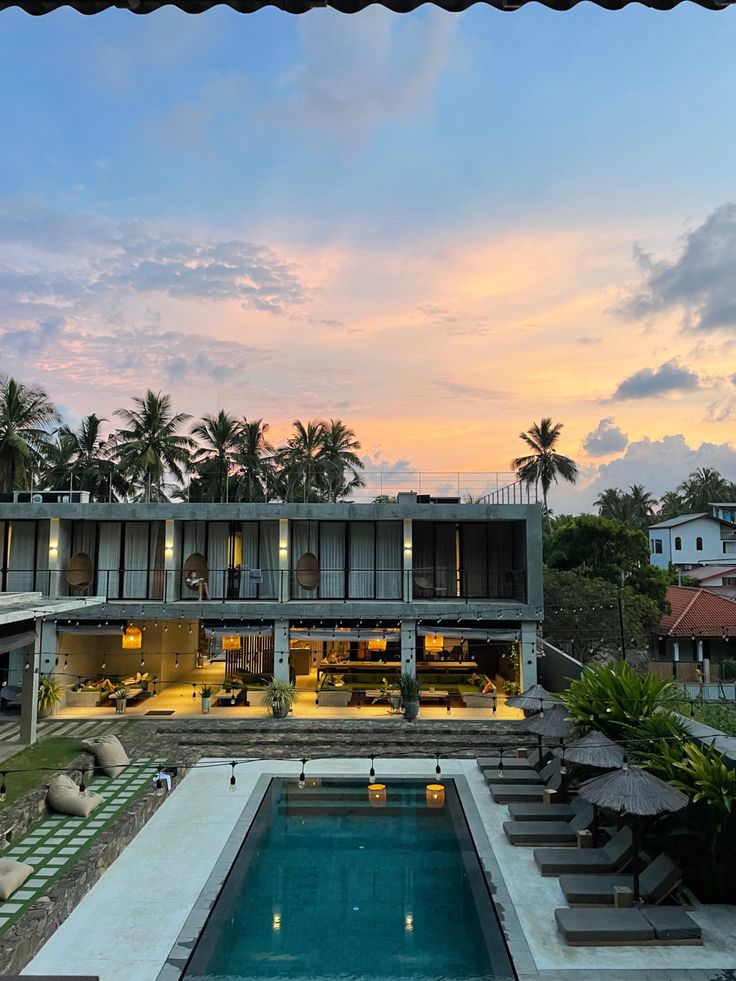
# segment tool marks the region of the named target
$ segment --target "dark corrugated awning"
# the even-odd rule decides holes
[[[150,13],[165,6],[176,6],[187,13],[194,14],[201,13],[221,4],[221,0],[175,0],[174,4],[158,0],[117,0],[71,0],[0,0],[0,10],[18,7],[33,15],[42,15],[63,7],[71,7],[83,14],[90,15],[116,7],[140,14]],[[332,0],[328,3],[317,0],[269,0],[231,0],[225,4],[240,13],[251,13],[266,7],[274,7],[288,13],[300,14],[316,8],[328,7],[343,13],[355,13],[371,5],[371,0]],[[450,12],[462,12],[479,1],[502,11],[515,11],[532,0],[440,0],[433,4]],[[655,10],[671,10],[684,0],[595,0],[596,5],[612,10],[622,9],[631,2],[636,2]],[[422,5],[426,0],[382,0],[381,5],[397,13],[407,13]],[[553,10],[566,11],[577,5],[582,0],[534,0]],[[692,0],[699,6],[714,10],[724,9],[736,0],[721,2],[714,0]]]

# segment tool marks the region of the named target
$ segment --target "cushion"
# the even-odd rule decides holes
[[[567,943],[593,945],[639,943],[654,940],[655,934],[652,927],[637,909],[622,909],[608,910],[580,909],[555,909],[555,918],[559,932]]]
[[[677,907],[656,907],[641,910],[644,916],[654,929],[657,939],[664,940],[688,940],[693,941],[702,939],[702,932],[700,926],[683,910]]]
[[[4,901],[10,898],[14,891],[20,887],[23,883],[34,871],[33,867],[25,863],[9,859],[4,859],[0,858],[0,900]]]
[[[66,773],[52,778],[49,784],[46,801],[50,808],[62,814],[85,818],[104,801],[102,796],[92,791],[86,790],[82,792],[77,784]]]
[[[126,766],[129,762],[129,758],[120,740],[115,735],[107,734],[83,743],[83,748],[94,754],[97,764],[97,768],[105,775],[113,778],[118,776],[124,772]]]

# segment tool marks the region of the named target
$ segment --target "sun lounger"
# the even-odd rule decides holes
[[[568,874],[560,876],[560,886],[567,902],[572,906],[613,906],[615,896],[614,887],[624,887],[633,888],[633,878],[630,874],[620,875],[595,874],[591,875]],[[640,890],[642,901],[655,906],[663,901],[680,883],[682,878],[680,871],[666,855],[660,854],[640,874]]]
[[[561,785],[561,769],[560,760],[555,758],[544,767],[540,775],[542,782],[538,784],[528,784],[518,785],[504,782],[505,776],[489,784],[489,790],[494,801],[500,803],[524,802],[529,803],[542,803],[545,789],[558,789]]]
[[[565,804],[553,803],[549,804],[541,803],[513,803],[508,806],[509,815],[512,821],[569,821],[576,815],[577,803]]]
[[[555,918],[558,930],[567,944],[578,946],[702,944],[702,934],[700,926],[683,910],[673,907],[648,909],[555,909]]]
[[[540,773],[531,768],[523,769],[507,769],[504,762],[504,769],[488,770],[483,770],[483,776],[488,784],[504,782],[508,784],[532,786],[542,785],[544,782]]]
[[[633,855],[633,841],[630,827],[624,827],[604,846],[597,848],[564,848],[560,847],[536,848],[534,852],[534,859],[542,874],[547,876],[580,873],[614,873],[626,867]]]
[[[541,761],[540,755],[538,751],[534,750],[526,757],[520,757],[513,754],[513,752],[503,755],[503,761],[504,769],[515,770],[537,769],[540,765]],[[498,770],[501,759],[500,755],[491,757],[481,757],[477,760],[479,768],[483,771],[491,771]]]
[[[508,840],[514,845],[530,846],[547,844],[554,845],[577,845],[577,832],[587,829],[592,823],[594,815],[592,805],[584,806],[570,821],[513,821],[504,822],[503,829]]]

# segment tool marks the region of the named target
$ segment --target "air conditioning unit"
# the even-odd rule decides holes
[[[42,503],[43,501],[43,495],[38,493],[35,493],[31,495],[31,502],[34,503]]]

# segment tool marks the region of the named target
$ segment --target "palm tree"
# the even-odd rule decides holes
[[[267,501],[276,495],[276,483],[273,463],[275,450],[267,435],[270,426],[261,419],[249,421],[244,417],[239,426],[239,437],[235,453],[236,475],[236,492],[238,499],[247,502]]]
[[[191,434],[198,439],[202,445],[198,448],[192,458],[202,483],[202,492],[205,499],[223,501],[229,499],[230,468],[233,456],[239,444],[241,431],[239,421],[221,409],[217,416],[207,415],[192,427]]]
[[[328,500],[335,502],[347,498],[354,489],[363,486],[363,481],[359,473],[365,467],[355,451],[362,447],[354,432],[340,420],[330,419],[328,423],[323,424],[322,443],[320,458],[325,468]]]
[[[62,427],[55,431],[54,437],[43,447],[39,471],[40,485],[47,489],[52,490],[72,489],[73,485],[74,463],[74,442],[68,427]]]
[[[519,438],[523,440],[531,450],[530,454],[513,459],[512,465],[522,483],[529,485],[541,485],[542,490],[544,515],[548,518],[548,492],[553,482],[557,483],[560,477],[570,483],[576,483],[578,469],[573,460],[558,453],[555,447],[559,439],[563,423],[553,424],[550,417],[542,418],[540,425],[533,423],[528,431],[520,433]]]
[[[5,492],[28,488],[31,484],[32,471],[40,464],[41,453],[50,441],[49,426],[59,418],[44,389],[36,385],[26,385],[7,375],[0,375],[0,489]]]
[[[657,517],[659,521],[669,520],[680,516],[687,513],[688,509],[681,495],[676,491],[667,491],[660,500]]]
[[[279,449],[276,455],[276,461],[281,467],[281,476],[284,483],[284,496],[286,500],[292,501],[298,498],[304,501],[324,499],[324,491],[326,483],[326,474],[325,461],[322,453],[325,422],[318,420],[312,420],[305,423],[296,419],[293,424],[294,432],[289,438],[286,446]]]
[[[180,481],[184,478],[182,469],[190,459],[193,442],[190,437],[180,434],[179,430],[191,417],[185,413],[173,413],[170,396],[148,390],[142,398],[133,398],[134,409],[115,409],[115,414],[123,419],[125,426],[115,434],[116,448],[121,467],[136,482],[142,485],[143,500],[165,500],[164,488],[167,472]]]
[[[114,446],[113,441],[104,439],[101,432],[102,424],[107,421],[92,413],[84,418],[76,432],[66,425],[56,431],[56,440],[45,454],[44,479],[47,486],[52,489],[74,488],[90,492],[91,501],[103,502],[124,497],[129,489],[129,484],[113,457]]]
[[[626,496],[630,512],[629,523],[640,531],[646,532],[653,519],[656,500],[642,485],[633,485],[629,488],[629,492]]]
[[[708,512],[710,503],[728,500],[732,492],[732,485],[715,469],[705,467],[697,469],[684,481],[676,488],[689,512]]]
[[[618,488],[610,488],[601,492],[593,505],[598,508],[598,512],[600,517],[622,521],[629,521],[630,517],[630,502],[628,496]]]

